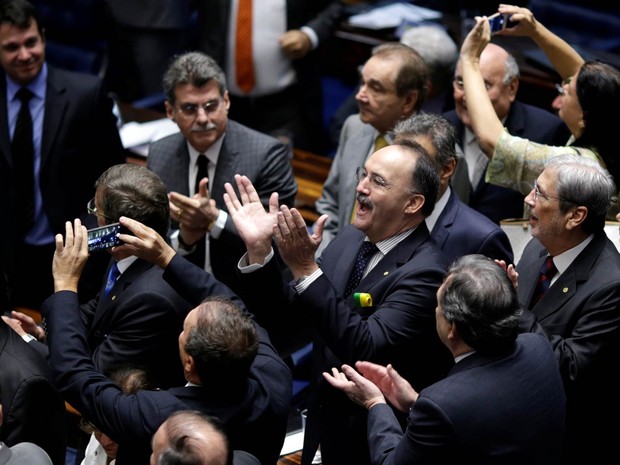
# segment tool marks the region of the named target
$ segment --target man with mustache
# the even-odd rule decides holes
[[[163,77],[167,116],[179,126],[180,134],[171,135],[153,143],[148,151],[147,166],[161,177],[170,192],[172,225],[171,238],[173,247],[191,261],[209,272],[236,291],[236,266],[245,249],[223,202],[224,184],[232,181],[235,173],[246,174],[254,183],[265,206],[272,191],[278,191],[282,204],[293,205],[297,187],[289,160],[292,156],[290,149],[276,139],[229,120],[228,115],[230,104],[226,78],[221,68],[210,56],[197,52],[190,52],[175,58]]]
[[[277,193],[272,194],[269,211],[265,211],[258,194],[246,177],[236,176],[240,198],[229,184],[224,200],[248,251],[239,264],[250,309],[268,330],[302,322],[314,330],[311,388],[302,459],[304,465],[311,463],[319,444],[324,465],[347,463],[368,464],[370,460],[366,439],[366,410],[349,402],[343,394],[331,388],[321,376],[322,371],[367,357],[378,363],[390,363],[405,371],[404,377],[421,388],[443,377],[452,363],[450,355],[439,339],[435,330],[435,296],[448,265],[448,260],[430,236],[424,220],[432,212],[438,191],[439,179],[436,165],[420,144],[405,140],[401,145],[391,145],[375,152],[356,170],[358,182],[355,194],[358,206],[353,224],[346,225],[315,262],[315,257],[327,215],[320,217],[312,234],[308,233],[303,219],[298,210],[279,205]],[[272,241],[274,237],[281,257],[292,273],[295,281],[287,283],[273,258]],[[367,249],[366,264],[358,260]],[[198,282],[197,278],[184,280]]]

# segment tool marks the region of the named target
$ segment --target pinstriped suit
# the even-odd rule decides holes
[[[247,176],[255,186],[263,204],[267,207],[269,198],[272,192],[279,192],[279,203],[293,206],[297,188],[289,160],[289,152],[286,147],[276,139],[253,130],[228,119],[228,125],[217,164],[213,180],[209,181],[210,195],[220,209],[227,210],[223,200],[224,184],[229,181],[236,188],[233,175],[240,174]],[[189,166],[189,154],[185,138],[180,134],[174,134],[153,143],[149,149],[147,166],[161,177],[169,191],[175,191],[189,196],[188,178]],[[210,238],[210,258],[214,276],[235,290],[237,261],[245,252],[245,247],[238,235],[230,216],[219,238]]]

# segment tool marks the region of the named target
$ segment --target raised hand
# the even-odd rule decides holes
[[[58,233],[55,237],[55,249],[52,266],[55,291],[67,290],[77,292],[78,284],[82,272],[89,255],[88,251],[87,228],[81,224],[80,219],[75,219],[73,225],[68,220],[65,224],[65,237]]]
[[[133,234],[120,234],[119,237],[124,244],[115,248],[115,251],[126,251],[127,255],[133,255],[159,266],[163,269],[168,265],[176,253],[172,247],[154,230],[137,221],[127,217],[123,216],[118,219],[122,226],[126,227]]]
[[[244,242],[248,251],[250,263],[262,263],[271,250],[271,242],[273,234],[273,227],[277,224],[278,202],[278,194],[274,192],[270,195],[268,211],[262,204],[259,196],[249,178],[236,174],[235,181],[240,194],[239,198],[230,182],[225,184],[224,202],[240,236]]]
[[[391,404],[400,411],[407,412],[417,399],[418,394],[408,382],[398,374],[398,372],[390,364],[385,367],[371,362],[363,361],[357,361],[356,366],[357,370],[368,380],[374,383]]]
[[[370,381],[359,374],[350,366],[345,364],[341,366],[342,373],[336,368],[332,368],[332,373],[323,372],[324,379],[332,386],[342,391],[354,402],[368,409],[379,403],[385,403],[385,399],[378,387]]]
[[[277,215],[277,225],[273,229],[275,240],[282,258],[293,274],[296,279],[304,275],[312,274],[318,267],[315,261],[315,253],[321,241],[322,227],[328,216],[324,214],[318,221],[317,233],[313,234],[309,233],[305,221],[300,212],[296,209],[289,209],[287,206],[283,205]]]

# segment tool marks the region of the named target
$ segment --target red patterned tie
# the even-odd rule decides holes
[[[556,274],[557,270],[553,262],[553,258],[548,255],[540,270],[540,272],[536,287],[531,301],[530,308],[536,305],[537,302],[542,298],[549,288],[551,280],[555,274]]]
[[[237,16],[235,54],[235,63],[237,76],[237,85],[245,94],[249,93],[255,86],[255,76],[253,62],[252,37],[252,0],[239,0]]]

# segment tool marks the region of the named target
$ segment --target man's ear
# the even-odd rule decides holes
[[[407,202],[405,209],[405,213],[409,214],[413,214],[420,210],[423,206],[425,202],[425,197],[420,194],[411,194]]]
[[[584,222],[587,217],[588,211],[587,207],[583,206],[579,206],[570,210],[566,213],[567,217],[566,229],[571,230],[576,228],[580,226]]]
[[[168,118],[175,122],[176,122],[174,114],[174,107],[170,104],[168,100],[167,100],[163,103],[165,104],[166,114]]]

